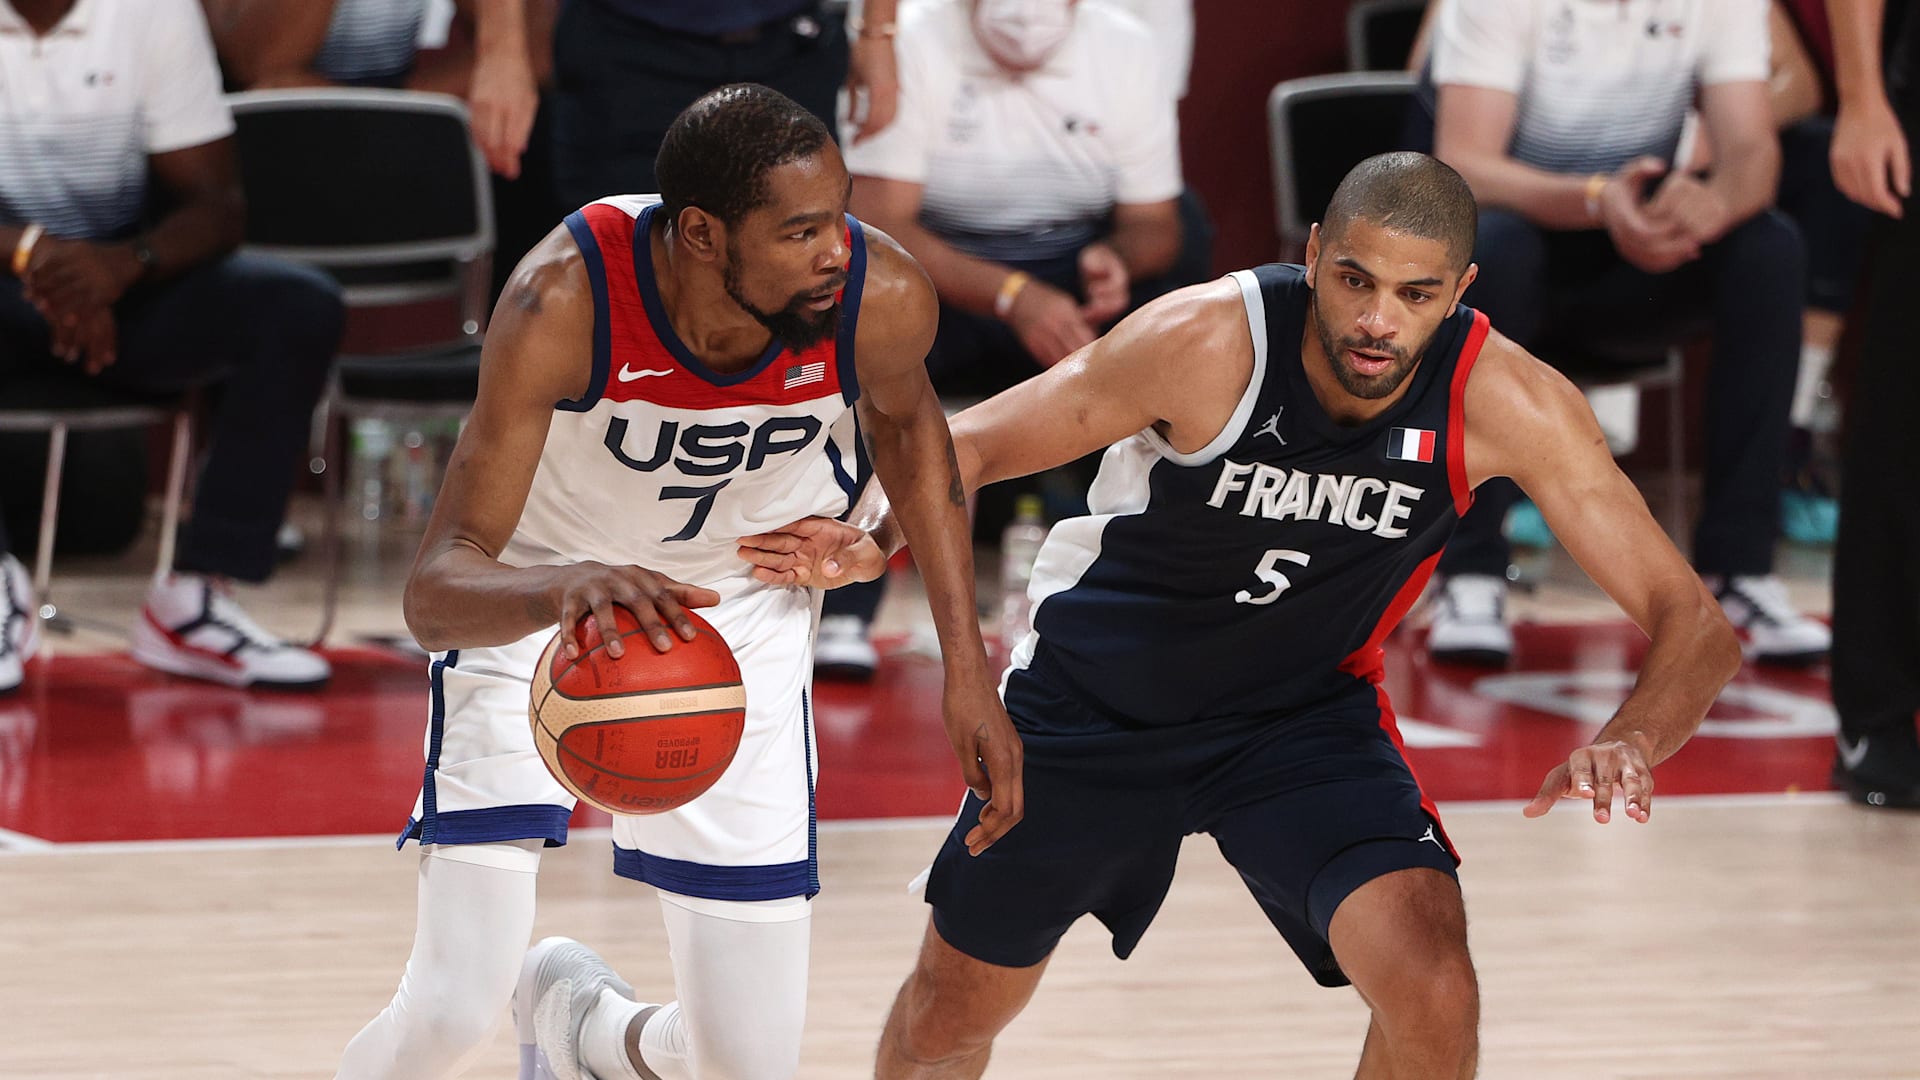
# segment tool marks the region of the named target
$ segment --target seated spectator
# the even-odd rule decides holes
[[[1098,0],[931,0],[903,11],[896,44],[900,77],[895,118],[885,130],[858,141],[843,138],[855,215],[887,232],[910,251],[930,275],[941,298],[940,325],[928,365],[933,384],[945,396],[986,396],[1022,381],[1092,341],[1107,326],[1154,295],[1207,276],[1208,255],[1199,240],[1207,232],[1194,202],[1183,216],[1174,77],[1179,70],[1139,20]],[[816,650],[816,671],[857,676],[872,671],[873,653],[865,634],[880,595],[876,585],[829,592]]]
[[[1798,228],[1772,206],[1781,158],[1767,96],[1768,54],[1766,0],[1627,0],[1614,4],[1568,4],[1558,0],[1446,0],[1438,15],[1433,54],[1436,153],[1468,178],[1480,200],[1479,278],[1467,298],[1516,341],[1550,360],[1559,352],[1649,351],[1710,326],[1714,353],[1705,404],[1704,504],[1694,538],[1694,561],[1757,660],[1800,664],[1826,654],[1827,628],[1795,612],[1772,569],[1778,526],[1778,473],[1785,454],[1806,290],[1805,249]],[[1505,663],[1513,644],[1504,614],[1508,549],[1499,527],[1515,492],[1504,482],[1483,487],[1445,554],[1429,649],[1436,658]],[[1673,166],[1683,124],[1697,97],[1714,165],[1705,176]]]
[[[1166,90],[1156,46],[1140,23],[1096,0],[932,0],[903,14],[897,45],[901,78],[895,122],[879,134],[846,149],[855,215],[892,234],[925,266],[942,298],[942,323],[930,365],[936,387],[947,393],[994,393],[1066,357],[1146,297],[1175,285],[1164,279],[1181,255],[1180,176],[1175,101]]]
[[[0,398],[9,379],[45,372],[135,391],[168,392],[220,378],[223,388],[204,467],[173,572],[155,579],[134,632],[134,658],[159,670],[236,685],[318,686],[331,674],[324,658],[273,639],[249,618],[230,593],[228,580],[264,580],[275,562],[275,539],[343,324],[338,289],[324,274],[287,263],[233,252],[242,237],[243,206],[226,108],[205,21],[194,0],[8,0],[0,9],[0,240]],[[18,687],[38,623],[24,569],[0,535],[0,689]]]
[[[522,0],[456,0],[459,17],[471,24],[472,49],[447,49],[431,63],[421,63],[416,47],[429,0],[203,0],[220,58],[232,83],[240,89],[342,85],[402,88],[449,93],[469,100],[474,137],[495,172],[510,179],[518,175],[536,113],[537,87],[547,68],[549,49],[529,47],[528,16],[534,14],[536,28],[550,27],[550,0],[531,0],[531,11]]]

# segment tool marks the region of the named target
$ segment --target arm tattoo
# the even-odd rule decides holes
[[[949,500],[955,506],[965,507],[965,492],[957,460],[957,455],[950,434],[946,440],[946,448],[949,471]]]

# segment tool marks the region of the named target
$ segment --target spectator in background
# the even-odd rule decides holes
[[[318,686],[331,674],[324,658],[273,639],[249,618],[229,592],[228,580],[261,581],[274,565],[276,535],[342,326],[338,288],[318,271],[233,252],[241,238],[243,207],[230,136],[232,127],[202,12],[192,0],[0,0],[0,253],[0,396],[8,380],[44,372],[139,391],[174,391],[219,377],[225,382],[208,453],[173,572],[154,581],[134,633],[134,659],[157,669],[234,685]],[[37,626],[23,568],[0,541],[0,691],[18,686]]]
[[[850,21],[818,0],[570,0],[563,8],[554,36],[555,117],[553,150],[557,196],[569,210],[611,193],[655,191],[653,162],[668,126],[682,110],[711,89],[733,82],[756,82],[784,93],[834,128],[837,95],[843,82],[853,94],[859,119],[855,139],[885,128],[894,114],[896,0],[865,0],[863,16]]]
[[[1832,46],[1820,0],[1775,0],[1770,6],[1771,70],[1768,93],[1781,140],[1782,164],[1777,205],[1799,225],[1808,250],[1806,303],[1799,368],[1791,412],[1792,428],[1782,499],[1782,526],[1788,538],[1807,543],[1833,543],[1837,518],[1834,476],[1838,466],[1827,446],[1839,427],[1839,408],[1829,379],[1862,263],[1868,214],[1838,191],[1830,173],[1829,156],[1833,133]],[[1711,158],[1702,153],[1692,163],[1696,169],[1711,168]]]
[[[940,327],[928,362],[933,383],[943,395],[986,396],[1024,380],[1092,341],[1104,328],[1147,299],[1208,274],[1204,244],[1183,249],[1183,230],[1174,69],[1142,22],[1097,0],[931,0],[910,7],[899,28],[899,109],[889,128],[844,150],[853,181],[852,212],[900,241],[931,275],[941,300]],[[867,632],[881,595],[878,582],[829,592],[816,645],[816,672],[857,677],[871,673],[876,659]]]
[[[537,107],[537,86],[546,73],[548,49],[529,47],[528,12],[522,0],[455,0],[460,16],[472,24],[472,51],[452,50],[433,64],[417,64],[417,43],[429,0],[203,0],[221,59],[232,82],[241,89],[351,85],[438,91],[464,97],[470,104],[474,137],[495,172],[510,179],[518,175]],[[538,9],[546,0],[532,0]]]
[[[1514,340],[1545,358],[1570,345],[1585,353],[1658,347],[1710,325],[1715,349],[1707,388],[1704,505],[1694,537],[1694,562],[1756,660],[1799,664],[1823,657],[1830,642],[1826,627],[1797,613],[1772,569],[1779,520],[1778,491],[1801,335],[1806,253],[1797,227],[1772,207],[1781,159],[1767,96],[1768,54],[1766,0],[1626,0],[1602,5],[1541,0],[1447,0],[1438,17],[1433,51],[1437,154],[1467,177],[1481,203],[1478,279],[1469,298]],[[1513,647],[1504,612],[1508,548],[1499,526],[1516,492],[1505,482],[1483,486],[1446,551],[1428,649],[1438,659],[1505,663]],[[1697,96],[1715,166],[1704,176],[1673,167],[1685,115]]]
[[[1909,291],[1920,262],[1920,206],[1912,197],[1913,153],[1920,126],[1920,10],[1905,3],[1882,56],[1884,0],[1853,0],[1831,4],[1839,103],[1831,156],[1834,179],[1843,193],[1876,213],[1870,288],[1859,368],[1850,398],[1834,568],[1832,693],[1841,723],[1833,780],[1855,800],[1870,806],[1920,808],[1920,743],[1914,720],[1920,701],[1920,506],[1914,500],[1920,481],[1920,369],[1912,353],[1920,331],[1920,310]]]

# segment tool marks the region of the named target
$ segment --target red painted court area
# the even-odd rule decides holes
[[[332,651],[337,675],[325,694],[299,695],[230,690],[153,674],[122,656],[61,657],[37,661],[20,693],[0,700],[0,829],[58,842],[399,832],[421,779],[428,696],[426,665],[373,650]],[[1502,673],[1429,664],[1417,648],[1418,632],[1404,630],[1388,641],[1388,686],[1413,763],[1429,793],[1439,801],[1529,798],[1548,769],[1589,736],[1627,693],[1644,645],[1639,633],[1623,622],[1574,626],[1521,626],[1515,666]],[[814,703],[821,764],[818,810],[824,819],[948,815],[960,803],[961,783],[939,722],[940,665],[922,656],[890,656],[871,686],[821,682]],[[1781,672],[1748,667],[1716,706],[1700,736],[1657,773],[1662,794],[1775,792],[1825,789],[1834,729],[1824,670]],[[581,812],[575,823],[604,824],[604,814]]]

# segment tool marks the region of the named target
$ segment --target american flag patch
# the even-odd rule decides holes
[[[1433,430],[1423,429],[1394,428],[1389,431],[1387,446],[1387,457],[1393,460],[1412,461],[1429,463],[1433,461],[1436,434]]]
[[[785,371],[784,388],[791,389],[809,384],[823,382],[825,378],[826,364],[823,360],[814,362],[789,366]]]

